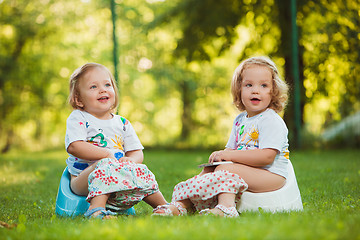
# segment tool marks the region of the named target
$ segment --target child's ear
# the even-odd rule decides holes
[[[76,96],[75,97],[75,102],[78,107],[83,108],[84,106],[84,105],[81,100],[79,95],[78,95]]]

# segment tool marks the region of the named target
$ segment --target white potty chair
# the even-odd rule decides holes
[[[282,188],[275,191],[269,192],[260,193],[244,192],[241,198],[241,201],[237,203],[237,208],[239,212],[250,211],[258,211],[260,207],[262,210],[275,213],[275,212],[288,211],[302,211],[303,207],[300,192],[298,187],[294,170],[292,164],[289,159],[288,168],[288,177],[285,184]]]

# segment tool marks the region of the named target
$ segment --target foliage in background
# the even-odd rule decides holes
[[[304,84],[307,103],[305,107],[305,121],[309,126],[311,132],[318,133],[322,130],[323,126],[329,126],[360,110],[360,103],[359,99],[360,93],[360,61],[360,1],[323,1],[327,4],[317,4],[311,1],[303,7],[299,17],[299,21],[302,32],[302,36],[301,43],[304,48]]]
[[[119,84],[121,99],[119,113],[131,121],[144,145],[168,147],[197,147],[216,148],[223,147],[230,131],[232,121],[238,111],[231,105],[230,82],[233,71],[243,58],[256,54],[264,54],[272,56],[283,75],[287,75],[288,54],[289,48],[284,37],[289,35],[283,1],[238,1],[232,0],[208,1],[116,0],[119,52]],[[71,110],[66,103],[68,92],[68,78],[74,69],[86,62],[100,62],[114,71],[112,64],[112,32],[110,1],[97,1],[43,0],[39,1],[11,0],[0,0],[0,135],[0,147],[5,153],[11,146],[35,149],[63,146],[66,119]],[[339,121],[359,109],[359,38],[359,3],[355,1],[302,1],[298,0],[298,24],[300,28],[300,40],[304,86],[302,101],[304,109],[304,123],[310,135],[317,135],[334,121]],[[285,116],[290,129],[293,121],[290,104]]]
[[[318,135],[323,129],[360,109],[360,102],[358,98],[360,94],[359,62],[360,52],[360,26],[359,22],[360,14],[358,10],[360,6],[359,1],[318,1],[298,0],[297,5],[297,21],[300,31],[300,39],[301,53],[298,57],[301,64],[300,70],[303,83],[301,94],[301,105],[305,127],[304,132],[309,132],[314,135]],[[181,27],[184,37],[178,40],[178,46],[175,52],[178,56],[185,56],[188,62],[211,60],[216,57],[231,49],[236,41],[243,40],[242,49],[235,58],[239,61],[250,56],[262,54],[269,55],[274,58],[284,75],[291,88],[289,104],[284,117],[290,131],[290,141],[295,135],[293,98],[294,94],[294,82],[292,74],[291,41],[292,33],[290,11],[290,1],[244,1],[222,0],[218,1],[210,0],[206,1],[184,0],[169,11],[158,18],[157,22],[169,24],[176,17],[180,18],[183,23]],[[240,26],[245,30],[240,33],[236,31]],[[222,17],[218,17],[220,12],[222,13]]]
[[[111,49],[111,42],[106,36],[106,31],[111,30],[111,24],[106,24],[107,19],[111,13],[96,8],[94,4],[79,3],[75,4],[71,1],[54,1],[46,0],[42,1],[0,1],[0,22],[1,26],[0,35],[1,40],[0,49],[0,103],[1,111],[0,132],[2,136],[0,143],[3,153],[13,144],[17,147],[29,147],[34,150],[45,147],[62,145],[65,119],[71,108],[67,108],[68,78],[73,70],[81,64],[97,59],[101,62],[111,63],[106,55],[106,50]],[[98,25],[98,21],[105,23]],[[98,41],[105,43],[98,45]]]

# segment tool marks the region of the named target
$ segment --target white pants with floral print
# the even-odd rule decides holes
[[[112,193],[111,194],[107,202],[107,208],[115,210],[125,210],[132,207],[139,202],[145,197],[159,191],[159,188],[154,175],[144,164],[138,164],[130,162],[120,162],[117,160],[106,158],[99,161],[94,171],[88,176],[89,193],[86,200],[89,201],[95,196]]]
[[[244,180],[237,175],[228,171],[220,170],[222,171],[218,171],[202,175],[198,175],[176,185],[173,192],[172,201],[178,201],[188,199],[192,202],[197,211],[202,210],[208,208],[214,208],[218,203],[217,198],[219,193],[232,193],[236,194],[235,203],[237,203],[240,199],[242,194],[248,187]]]

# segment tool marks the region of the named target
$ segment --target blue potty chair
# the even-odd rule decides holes
[[[60,180],[60,183],[56,200],[56,204],[55,213],[60,216],[67,217],[74,217],[79,215],[83,215],[88,209],[90,205],[86,200],[86,196],[80,196],[75,194],[71,191],[70,184],[70,174],[68,171],[67,166],[64,170]],[[119,214],[131,215],[135,215],[135,211],[134,207],[123,211],[117,212]]]

